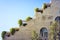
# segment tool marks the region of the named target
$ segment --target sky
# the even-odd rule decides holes
[[[18,24],[18,20],[20,19],[25,20],[27,18],[25,17],[31,16],[29,17],[34,17],[34,9],[37,8],[41,8],[44,2],[45,3],[49,3],[51,1],[49,0],[0,0],[0,40],[2,40],[1,35],[2,31],[9,31],[11,29],[9,28],[15,27],[19,27]]]

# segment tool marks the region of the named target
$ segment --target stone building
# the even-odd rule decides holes
[[[40,12],[41,10],[39,12],[35,12],[35,16],[34,17],[36,18],[29,20],[31,21],[28,21],[26,26],[24,27],[25,26],[20,27],[18,32],[17,32],[13,35],[12,35],[9,37],[5,36],[4,40],[32,40],[32,32],[31,34],[32,30],[35,30],[36,32],[37,34],[38,32],[39,40],[51,40],[50,37],[50,33],[49,35],[50,31],[50,26],[52,22],[56,20],[60,21],[60,0],[51,0],[51,3],[46,4],[47,6],[47,8],[45,9],[43,9],[43,13]],[[60,40],[60,39],[59,38],[59,40]]]

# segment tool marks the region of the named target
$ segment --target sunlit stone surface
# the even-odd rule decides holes
[[[42,14],[39,12],[35,12],[35,17],[34,15],[35,18],[27,22],[27,24],[24,28],[24,26],[20,27],[20,30],[13,35],[12,35],[9,37],[5,36],[4,40],[32,40],[32,36],[31,31],[34,30],[38,33],[39,37],[40,40],[51,40],[50,37],[49,33],[50,29],[50,24],[51,26],[52,21],[54,21],[57,16],[60,16],[60,0],[51,0],[51,6],[45,9],[44,9]],[[58,26],[59,26],[59,25],[58,24]]]

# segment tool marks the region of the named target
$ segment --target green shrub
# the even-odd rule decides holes
[[[22,20],[21,19],[19,20],[18,21],[19,26],[23,25],[22,24]]]
[[[31,17],[27,17],[26,20],[27,21],[31,20],[32,18]]]
[[[15,32],[15,28],[11,28],[10,31],[10,32],[13,36]]]
[[[36,8],[35,11],[38,12],[39,8]]]
[[[47,8],[47,6],[45,2],[43,5],[43,9]]]
[[[3,40],[6,33],[6,31],[3,31],[1,35],[1,36]]]
[[[38,8],[37,9],[36,7],[35,12],[39,12],[43,13],[43,10]]]
[[[58,35],[55,35],[59,33],[59,29],[56,28],[58,28],[58,24],[55,20],[50,26],[50,39],[55,39],[56,40],[56,39]]]

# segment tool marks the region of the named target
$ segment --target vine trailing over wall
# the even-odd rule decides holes
[[[37,34],[35,30],[33,31],[32,32],[32,40],[38,40],[38,32]]]
[[[57,32],[57,28],[58,26],[57,22],[53,22],[51,26],[50,27],[50,34],[51,38],[50,36],[51,40],[56,40],[58,30]]]

